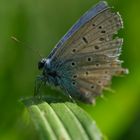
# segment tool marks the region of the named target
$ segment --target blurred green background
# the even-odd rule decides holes
[[[27,97],[33,95],[34,82],[35,78],[39,73],[37,69],[37,63],[40,58],[38,55],[31,51],[26,47],[22,47],[17,43],[13,42],[10,38],[11,36],[15,36],[23,42],[25,46],[30,46],[40,51],[43,56],[47,56],[57,42],[84,12],[88,10],[93,5],[99,1],[95,0],[10,0],[0,0],[0,140],[24,140],[28,139],[35,140],[39,139],[30,120],[26,108],[18,101],[22,97]],[[114,93],[106,92],[104,98],[97,100],[96,106],[81,105],[96,121],[102,132],[111,140],[140,140],[140,38],[140,1],[136,0],[108,0],[109,4],[115,7],[115,10],[118,10],[122,16],[124,21],[124,29],[119,32],[119,35],[124,38],[123,51],[121,57],[125,62],[122,66],[129,68],[130,74],[122,78],[114,78],[112,87],[116,92]]]

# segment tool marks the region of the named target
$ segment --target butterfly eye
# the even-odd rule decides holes
[[[40,70],[44,67],[45,63],[45,61],[39,61],[38,64],[38,69]]]

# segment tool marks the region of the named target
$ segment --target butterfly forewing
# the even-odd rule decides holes
[[[81,26],[82,27],[99,13],[103,11],[104,10],[109,8],[107,3],[104,1],[99,2],[97,5],[96,5],[93,7],[82,16],[72,27],[66,34],[67,35],[64,35],[62,39],[61,39],[53,50],[48,57],[49,58],[51,58],[51,60],[58,59],[59,59],[58,55],[60,56],[61,53],[62,55],[62,51],[64,47],[65,49],[65,45],[63,44],[67,44],[69,40],[71,40],[74,36],[75,33],[80,31],[81,30]]]

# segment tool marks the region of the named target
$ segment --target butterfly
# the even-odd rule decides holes
[[[113,12],[112,8],[108,6],[107,2],[101,1],[98,3],[83,15],[61,39],[52,51],[47,58],[43,58],[38,64],[38,69],[42,71],[42,75],[37,78],[37,81],[42,81],[47,84],[59,87],[64,91],[64,93],[73,99],[79,101],[86,103],[92,104],[97,96],[101,95],[103,90],[107,88],[111,84],[111,80],[113,76],[117,76],[123,74],[127,74],[128,70],[121,67],[122,61],[118,60],[121,53],[121,47],[123,43],[123,39],[115,36],[119,29],[123,28],[123,22],[121,17],[118,12]],[[35,90],[35,95],[37,95],[40,86],[36,83]]]

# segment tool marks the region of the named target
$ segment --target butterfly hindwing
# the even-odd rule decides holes
[[[102,90],[109,86],[112,78],[112,76],[119,75],[125,73],[125,69],[121,68],[121,61],[116,60],[117,56],[115,57],[109,57],[105,55],[101,54],[100,55],[96,55],[89,53],[91,54],[81,55],[81,54],[76,56],[70,60],[65,60],[61,66],[57,69],[62,72],[61,73],[62,79],[65,79],[65,82],[63,82],[63,86],[67,89],[68,89],[70,95],[73,97],[78,99],[81,98],[87,102],[91,103],[92,101],[96,96],[101,94]],[[68,84],[65,83],[70,83]]]
[[[78,78],[79,77],[74,77],[77,75],[73,75],[75,76],[70,79],[67,78],[69,77],[63,77],[63,78],[60,82],[61,87],[60,85],[60,87],[64,90],[66,94],[71,96],[73,99],[82,101],[86,103],[93,103],[94,100],[96,96],[98,96],[101,92],[102,88],[101,90],[101,86],[99,86],[99,85],[95,83],[93,84],[92,82],[83,80]]]

